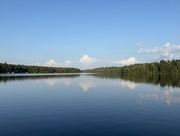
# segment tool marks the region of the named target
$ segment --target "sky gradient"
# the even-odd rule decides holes
[[[51,66],[76,67],[82,69],[92,68],[106,66],[119,66],[137,63],[151,62],[158,61],[162,59],[167,60],[180,59],[180,0],[151,0],[149,1],[141,0],[62,0],[2,0],[0,2],[0,62],[2,63],[7,62],[8,63],[34,65]]]

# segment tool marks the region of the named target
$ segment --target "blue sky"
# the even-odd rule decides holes
[[[58,66],[68,66],[77,67],[82,69],[99,67],[104,66],[119,66],[140,63],[158,61],[161,59],[169,60],[176,59],[180,59],[180,0],[152,0],[148,1],[142,0],[48,0],[0,0],[0,62],[4,63],[5,62],[9,63],[35,65]]]

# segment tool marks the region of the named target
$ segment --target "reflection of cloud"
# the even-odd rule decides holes
[[[49,79],[45,79],[45,82],[50,86],[54,86],[54,83],[55,85],[58,81],[59,80],[55,79],[47,78]]]
[[[85,91],[87,91],[91,88],[95,88],[96,86],[93,82],[89,81],[85,81],[87,82],[84,81],[82,82],[79,83],[79,84],[81,88]]]
[[[174,88],[170,87],[167,87],[163,88],[163,90],[157,91],[146,91],[139,93],[139,94],[142,99],[145,98],[152,98],[157,100],[161,100],[165,102],[169,105],[174,102],[180,102],[180,90],[175,90]]]
[[[50,86],[54,86],[56,83],[60,82],[58,83],[62,83],[68,86],[69,85],[71,84],[71,80],[67,79],[61,80],[63,79],[53,78],[47,78],[49,79],[45,79],[45,82]]]
[[[138,85],[134,82],[122,80],[120,80],[113,83],[115,85],[127,87],[131,89],[135,89],[137,86]]]
[[[71,81],[66,79],[64,82],[65,85],[69,86],[71,83]]]

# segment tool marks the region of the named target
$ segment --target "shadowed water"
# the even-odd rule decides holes
[[[152,136],[157,136],[161,135],[166,136],[179,136],[180,134],[180,83],[180,79],[179,75],[116,75],[82,74],[70,74],[48,75],[50,74],[36,75],[23,74],[15,75],[0,75],[0,135],[5,136],[38,136],[81,135],[85,135],[89,136],[100,135],[106,136],[107,135],[128,135],[137,136],[141,135]]]

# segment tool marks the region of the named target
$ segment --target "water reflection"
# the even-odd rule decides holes
[[[73,84],[77,87],[81,87],[81,89],[85,92],[86,92],[91,89],[95,89],[97,86],[103,86],[107,85],[113,89],[115,86],[120,88],[121,87],[125,87],[135,91],[142,101],[145,99],[152,99],[162,101],[170,105],[171,103],[180,102],[180,75],[121,75],[93,74],[84,75],[76,74],[68,75],[70,74],[66,75],[33,75],[27,76],[29,75],[21,76],[23,75],[9,76],[1,76],[0,74],[0,83],[4,83],[16,81],[32,80],[36,80],[37,82],[42,81],[52,87],[59,84],[63,84],[68,87],[72,85]]]
[[[58,82],[60,78],[61,79],[68,79],[63,82],[67,85],[70,85],[70,83],[69,79],[76,78],[80,76],[80,74],[70,74],[64,75],[66,74],[61,75],[49,74],[28,74],[30,75],[26,74],[3,74],[1,75],[0,73],[0,83],[2,82],[7,83],[5,82],[18,81],[31,80],[35,80],[37,81],[41,79],[44,79],[47,84],[51,86],[52,86]]]
[[[51,79],[47,78],[49,79],[45,79],[45,82],[50,86],[54,86],[54,83],[55,85],[58,81],[58,79]]]
[[[114,81],[113,84],[118,86],[127,87],[133,90],[134,89],[138,86],[138,84],[134,82],[130,81],[120,80],[116,81]]]
[[[180,74],[147,74],[143,75],[139,74],[126,74],[122,75],[116,74],[92,74],[89,76],[93,76],[98,78],[115,79],[122,79],[126,81],[130,81],[136,83],[145,83],[149,84],[160,85],[162,87],[169,86],[176,87],[180,87]]]
[[[178,77],[167,79],[167,76],[148,76],[130,75],[126,77],[118,75],[90,75],[80,74],[82,75],[42,76],[28,76],[0,77],[0,133],[2,136],[11,135],[52,135],[128,135],[168,135],[175,135],[179,136],[179,129],[180,121],[179,117],[180,111],[180,92],[179,81]],[[91,129],[93,133],[88,133]]]
[[[159,100],[163,101],[169,105],[172,103],[180,102],[180,90],[179,88],[175,88],[166,86],[167,87],[161,88],[161,90],[158,89],[150,91],[143,91],[138,93],[140,97],[142,100],[147,98],[156,99],[154,100]]]
[[[87,91],[91,88],[95,88],[96,87],[95,83],[94,83],[91,81],[81,81],[79,84],[80,86],[83,90],[84,91],[86,92]]]
[[[54,86],[55,84],[62,83],[67,86],[71,85],[71,81],[72,83],[71,79],[66,79],[52,78],[46,78],[48,79],[44,79],[45,83],[46,83],[50,86]]]
[[[122,80],[113,84],[124,86],[126,86],[132,89],[133,89],[138,85],[135,83],[143,83],[159,85],[162,87],[169,86],[176,87],[180,87],[180,74],[178,75],[158,75],[160,74],[154,75],[150,74],[145,75],[133,74],[122,75],[112,74],[89,74],[86,76],[90,76],[98,78],[115,79],[120,79]],[[43,75],[34,74],[16,74],[12,76],[11,76],[12,74],[7,75],[1,74],[0,75],[0,83],[3,82],[5,83],[10,81],[19,80],[17,81],[29,80],[46,79],[46,81],[49,85],[53,86],[52,85],[56,84],[57,80],[61,78],[62,79],[66,78],[67,79],[80,77],[80,74],[70,74],[64,75],[66,74],[60,75],[51,75],[47,74]],[[71,84],[69,80],[68,80],[64,82],[66,85],[70,85]],[[89,85],[93,83],[84,83],[84,82],[80,84],[90,84],[87,86],[95,86],[93,85]]]

